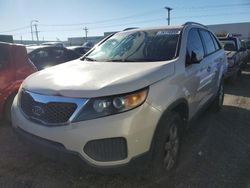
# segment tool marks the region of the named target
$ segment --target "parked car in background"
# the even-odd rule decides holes
[[[227,57],[228,61],[228,68],[224,78],[227,78],[236,79],[237,76],[241,73],[241,69],[243,64],[243,56],[244,58],[243,50],[241,47],[241,42],[239,38],[237,37],[231,36],[229,35],[225,37],[218,37],[221,44],[226,52]]]
[[[83,55],[89,51],[90,49],[91,48],[80,46],[71,46],[67,47],[67,49],[71,50],[81,55]]]
[[[248,50],[246,41],[242,40],[241,39],[241,44],[242,58],[243,64],[246,65],[247,61],[248,63],[250,52],[250,47]]]
[[[61,47],[65,47],[63,43],[61,42],[45,42],[40,45],[48,46]]]
[[[37,68],[39,70],[40,70],[56,65],[69,61],[79,58],[81,55],[71,50],[64,48],[60,47],[46,46],[33,46],[29,47],[25,47],[27,48],[28,55],[31,60]]]
[[[86,48],[91,49],[93,46],[94,48],[95,43],[91,42],[85,42],[82,46]]]
[[[15,96],[18,91],[19,87],[24,79],[28,76],[36,71],[35,67],[29,59],[26,51],[25,46],[6,43],[4,43],[0,42],[0,116],[1,118],[5,118],[6,120],[10,120],[10,108],[12,104],[13,100]]]
[[[250,62],[250,41],[246,41],[246,43],[248,54],[248,62]]]
[[[217,111],[221,109],[224,97],[224,81],[223,76],[227,66],[227,59],[225,53],[214,34],[202,25],[189,22],[180,26],[170,26],[122,31],[110,36],[82,58],[75,61],[57,66],[52,69],[46,69],[26,79],[19,92],[12,107],[12,124],[15,130],[22,138],[35,145],[35,149],[48,150],[53,153],[60,152],[80,158],[86,165],[95,169],[124,168],[135,167],[138,163],[145,167],[149,165],[155,173],[160,174],[167,173],[174,167],[177,160],[181,143],[181,137],[189,121],[195,117],[203,109],[209,105],[213,105],[213,110]]]

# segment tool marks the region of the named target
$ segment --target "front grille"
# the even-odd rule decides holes
[[[58,102],[52,101],[54,102],[48,102],[36,101],[36,99],[28,92],[22,91],[20,101],[20,105],[22,110],[27,117],[34,121],[37,121],[43,124],[49,125],[58,124],[62,124],[67,122],[76,110],[77,108],[77,104],[73,103],[65,102]]]
[[[84,150],[84,151],[88,156],[97,161],[107,162],[108,161],[115,161],[125,159],[127,156],[127,144],[125,138],[118,137],[116,138],[111,138],[94,140],[90,141],[85,145]]]

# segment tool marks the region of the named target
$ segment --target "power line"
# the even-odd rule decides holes
[[[68,24],[40,24],[40,28],[41,26],[46,27],[52,27],[50,26],[61,27],[74,26],[87,25],[98,24],[107,23],[112,21],[121,20],[125,20],[131,18],[139,17],[147,15],[155,14],[156,13],[160,13],[160,10],[162,9],[156,9],[154,10],[145,12],[128,16],[116,18],[110,19],[102,20],[91,22],[82,23]],[[174,9],[196,9],[200,9],[219,8],[224,8],[238,6],[249,6],[250,4],[250,3],[236,3],[234,4],[228,4],[210,5],[202,6],[184,7],[174,7]],[[0,31],[0,33],[6,33],[18,31],[26,29],[30,27],[31,26],[23,26],[25,27],[21,27],[10,30]],[[186,18],[187,16],[183,17],[178,17],[181,18]],[[174,18],[177,19],[179,18]]]
[[[10,30],[0,31],[0,33],[5,33],[17,31],[26,29],[30,27],[31,26],[26,26],[22,27]]]
[[[72,24],[39,24],[42,26],[53,26],[57,27],[66,26],[71,26],[84,25],[97,24],[109,22],[119,20],[127,19],[131,18],[144,16],[150,14],[154,13],[158,13],[161,9],[157,9],[157,10],[148,11],[143,13],[131,15],[129,16],[122,17],[110,19],[102,20],[91,22],[76,23]]]
[[[159,18],[161,17],[153,19],[148,20],[144,20],[135,22],[131,22],[116,24],[103,26],[93,27],[89,28],[92,30],[95,30],[105,28],[109,28],[121,26],[133,25],[134,24],[148,23],[158,21],[164,21],[164,19],[163,17]],[[250,12],[231,12],[229,13],[212,14],[194,15],[190,16],[172,17],[172,19],[178,19],[189,18],[187,19],[194,18],[200,18],[207,17],[212,16],[210,17],[219,16],[227,15],[240,14],[250,14]],[[79,28],[70,29],[62,30],[63,29],[55,30],[49,30],[39,31],[42,32],[59,32],[76,31],[80,31],[83,29],[79,27]]]
[[[161,13],[161,9],[155,9],[157,10],[148,11],[143,13],[131,15],[130,16],[120,17],[111,19],[101,20],[92,22],[88,22],[69,24],[40,24],[41,26],[48,27],[68,27],[72,26],[85,25],[100,24],[109,22],[119,20],[125,20],[131,18],[139,17],[151,14],[160,13]],[[187,10],[194,9],[204,9],[219,8],[223,8],[239,6],[249,6],[250,4],[250,3],[238,3],[236,4],[228,4],[212,5],[202,6],[184,7],[174,7],[174,9],[189,9]]]
[[[148,20],[144,20],[135,22],[130,22],[117,24],[102,26],[96,27],[92,27],[89,29],[93,30],[105,28],[110,28],[120,26],[125,26],[134,24],[147,23],[163,20],[162,21],[165,19],[161,17],[162,18],[157,18]],[[250,14],[250,12],[233,12],[229,13],[225,13],[215,14],[198,15],[186,16],[176,17],[172,17],[172,19],[176,19],[191,18],[199,18],[213,16],[231,15],[234,14]],[[66,30],[61,29],[57,30],[47,30],[39,31],[43,33],[54,32],[60,32],[77,31],[81,31],[82,29],[80,26],[79,28],[69,29],[64,29]]]
[[[185,7],[178,7],[174,9],[202,9],[217,8],[224,8],[228,7],[243,6],[249,6],[250,4],[250,3],[239,3],[235,4],[225,4],[213,5],[201,6]]]

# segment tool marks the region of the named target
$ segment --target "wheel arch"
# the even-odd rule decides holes
[[[155,141],[160,130],[162,125],[163,125],[162,121],[164,121],[168,115],[172,112],[179,114],[183,121],[182,129],[185,130],[187,126],[186,127],[189,117],[189,112],[188,103],[186,99],[182,98],[177,100],[167,107],[163,113],[162,114],[160,118],[154,131],[154,133],[151,141],[150,150],[150,155],[153,156],[153,152],[155,143]]]

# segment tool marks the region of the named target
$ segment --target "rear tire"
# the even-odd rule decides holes
[[[158,126],[160,126],[156,133],[153,147],[153,151],[152,164],[151,169],[150,169],[153,175],[153,176],[158,175],[168,175],[175,167],[177,163],[181,144],[181,130],[182,122],[181,118],[177,113],[173,112],[167,114],[165,118],[162,120]]]
[[[222,108],[224,100],[224,84],[223,77],[218,91],[215,99],[212,104],[212,110],[216,112],[220,111]]]
[[[10,96],[9,97],[6,101],[5,105],[4,114],[4,120],[8,121],[6,122],[11,122],[11,107],[14,99],[16,95],[16,93],[15,93]]]

